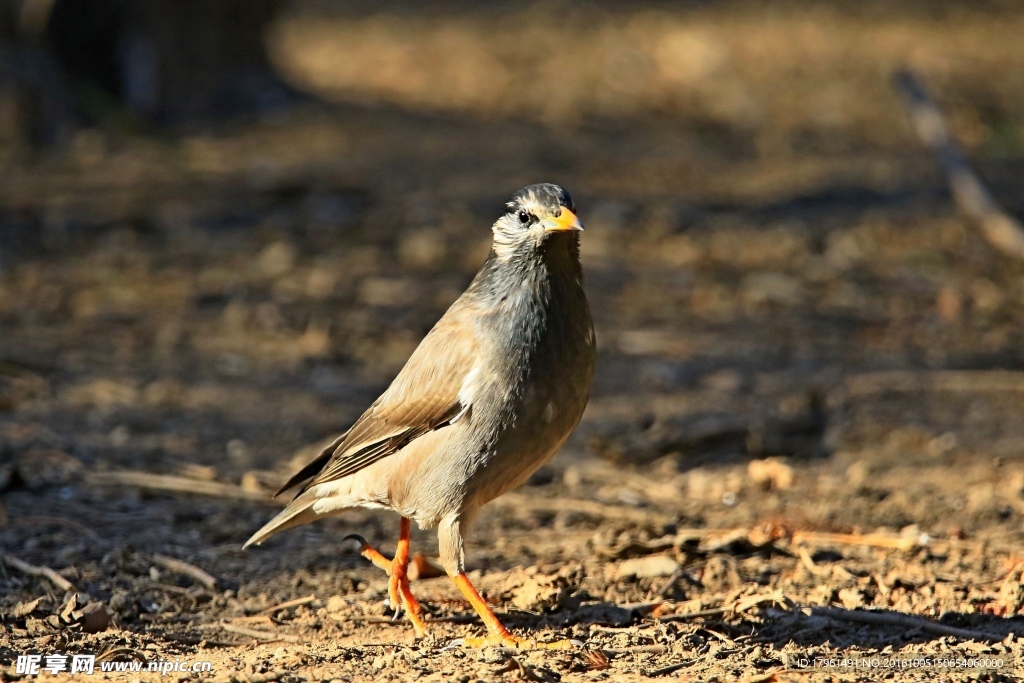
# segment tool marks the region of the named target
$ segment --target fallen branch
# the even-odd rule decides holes
[[[669,674],[691,665],[695,664],[700,661],[700,658],[686,661],[665,666],[657,669],[645,671],[644,675],[648,677],[656,677]]]
[[[935,154],[945,173],[956,204],[961,212],[978,225],[985,239],[993,246],[1009,256],[1024,260],[1024,228],[998,204],[965,159],[964,155],[953,140],[940,110],[915,74],[907,69],[894,74],[894,85],[904,97],[918,135],[924,144]]]
[[[165,491],[248,500],[284,505],[262,492],[247,490],[234,485],[169,475],[160,475],[139,471],[108,471],[90,473],[87,477],[88,484],[108,486],[131,486],[150,490]]]
[[[159,554],[154,554],[152,558],[154,563],[159,565],[171,571],[189,576],[196,580],[209,590],[215,590],[217,587],[217,579],[203,570],[187,562],[163,555]]]
[[[2,557],[5,565],[26,575],[44,578],[48,579],[52,583],[58,588],[66,592],[71,592],[75,591],[74,585],[50,567],[42,566],[35,566],[27,563],[11,555],[5,554]]]
[[[919,537],[895,537],[872,534],[845,534],[821,532],[798,531],[793,533],[792,544],[828,545],[841,544],[907,550],[911,550],[921,545]]]
[[[101,486],[131,486],[149,490],[213,496],[223,498],[255,501],[280,507],[286,504],[287,500],[273,499],[266,493],[244,489],[235,485],[169,475],[159,475],[141,471],[122,470],[90,473],[86,479],[89,484]],[[569,511],[580,512],[598,517],[649,523],[669,517],[647,508],[641,509],[605,504],[589,500],[560,498],[556,499],[538,498],[511,491],[498,499],[493,504],[522,509],[547,510],[553,512]]]
[[[664,597],[685,574],[685,570],[681,567],[676,570],[654,594],[657,597]]]
[[[262,610],[259,614],[269,616],[279,611],[312,603],[317,599],[315,595],[305,596],[307,597],[298,598],[284,602]]]
[[[256,501],[281,506],[287,502],[273,499],[265,493],[248,490],[234,485],[169,475],[160,475],[139,471],[122,470],[118,471],[96,472],[89,474],[87,480],[89,484],[105,486],[113,485],[130,486],[151,490],[193,494]],[[512,507],[548,510],[553,512],[574,511],[605,518],[610,517],[649,522],[658,515],[651,511],[603,504],[595,501],[576,499],[543,499],[527,496],[511,491],[494,502]]]
[[[952,636],[967,640],[978,640],[982,641],[1003,640],[1005,636],[959,628],[942,624],[920,617],[901,613],[857,610],[848,610],[833,608],[816,607],[811,610],[811,616],[821,616],[836,620],[857,623],[890,625],[897,626],[907,629],[918,629],[938,634]]]

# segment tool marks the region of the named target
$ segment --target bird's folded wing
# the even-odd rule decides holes
[[[322,451],[319,456],[292,477],[277,493],[281,492],[313,476],[304,489],[348,476],[397,451],[419,436],[449,424],[459,418],[469,407],[465,387],[474,374],[478,351],[475,339],[464,326],[456,324],[450,310],[421,343],[387,391],[356,421],[350,429]]]

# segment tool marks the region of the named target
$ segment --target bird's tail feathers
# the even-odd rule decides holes
[[[334,509],[330,513],[320,512],[313,509],[314,503],[319,499],[310,492],[305,492],[294,499],[289,505],[249,538],[242,548],[246,548],[252,545],[258,545],[274,534],[287,529],[311,522],[320,517],[338,512]]]

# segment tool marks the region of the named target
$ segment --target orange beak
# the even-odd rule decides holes
[[[583,227],[574,213],[565,207],[561,207],[561,213],[556,217],[552,217],[545,219],[542,223],[546,232],[573,231],[583,231]]]

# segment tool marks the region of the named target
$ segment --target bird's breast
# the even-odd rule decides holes
[[[479,446],[468,469],[471,473],[468,483],[471,495],[477,504],[481,504],[518,485],[554,454],[579,422],[587,402],[594,371],[595,344],[590,312],[578,280],[560,291],[529,291],[518,300],[506,300],[488,327],[489,340],[481,367],[490,368],[478,375],[479,391],[472,409],[473,430],[480,436]]]

